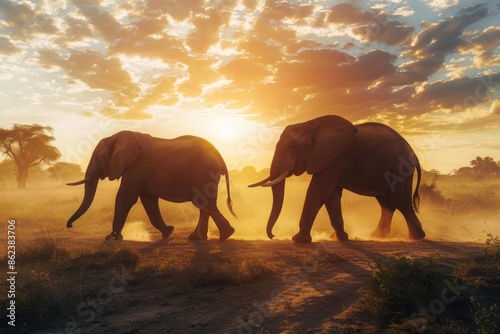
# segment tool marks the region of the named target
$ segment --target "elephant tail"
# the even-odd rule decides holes
[[[419,163],[417,159],[416,169],[417,171],[417,182],[415,190],[413,196],[413,203],[414,209],[418,214],[419,212],[420,197],[418,191],[420,185],[421,179],[421,168]]]
[[[230,212],[235,218],[238,218],[236,214],[234,212],[232,206],[232,202],[230,194],[230,183],[228,171],[225,165],[224,163],[224,169],[223,174],[225,178],[226,185],[228,197],[227,195],[227,205]]]
[[[233,210],[231,197],[230,190],[230,181],[229,176],[228,169],[222,156],[218,150],[214,148],[214,149],[219,159],[221,166],[221,174],[224,175],[226,184],[227,194],[227,205],[230,212],[235,218],[238,218],[234,211]]]

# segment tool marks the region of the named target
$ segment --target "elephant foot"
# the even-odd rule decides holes
[[[106,239],[104,240],[114,240],[119,241],[123,240],[123,236],[119,233],[117,232],[113,232],[104,238]]]
[[[412,241],[416,241],[424,239],[426,235],[424,231],[423,230],[416,233],[410,233],[408,237],[408,239]]]
[[[332,239],[340,241],[345,241],[349,240],[349,237],[347,233],[345,232],[336,232],[331,235],[331,237]]]
[[[292,237],[292,239],[294,242],[303,243],[308,243],[312,242],[312,237],[308,234],[300,232],[298,233]]]
[[[220,235],[219,240],[221,242],[225,240],[231,236],[235,231],[235,229],[231,226],[230,225],[225,229],[220,231]]]
[[[373,238],[380,239],[385,239],[389,237],[390,233],[390,231],[383,230],[377,229],[371,234],[372,239]]]
[[[202,236],[195,230],[192,234],[188,236],[188,239],[191,240],[208,240],[207,235]]]
[[[166,227],[162,232],[162,237],[163,239],[167,239],[173,232],[174,231],[174,227],[172,226],[166,226]]]

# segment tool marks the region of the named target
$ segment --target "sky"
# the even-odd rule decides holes
[[[230,170],[252,165],[258,169],[268,167],[278,138],[285,126],[329,114],[339,115],[356,124],[371,121],[385,123],[398,131],[411,143],[425,170],[436,169],[444,173],[466,165],[477,156],[490,156],[500,161],[500,1],[477,2],[456,0],[422,1],[397,0],[381,1],[177,0],[56,0],[20,1],[0,0],[0,128],[10,128],[14,123],[51,125],[63,161],[86,165],[97,140],[125,129],[143,132],[170,139],[187,133],[209,139],[222,153]]]

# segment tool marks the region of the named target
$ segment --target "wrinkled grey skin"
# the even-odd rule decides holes
[[[153,226],[161,232],[164,239],[168,238],[174,230],[173,226],[167,226],[163,220],[158,205],[159,198],[176,203],[191,201],[200,211],[198,225],[189,238],[195,240],[207,240],[208,220],[212,216],[220,232],[220,241],[225,240],[234,233],[234,229],[216,206],[218,185],[221,175],[225,176],[228,195],[227,202],[232,215],[228,170],[220,154],[212,144],[201,138],[193,136],[184,136],[170,140],[153,137],[149,135],[130,131],[123,131],[101,140],[95,148],[86,171],[85,179],[68,185],[85,184],[85,194],[81,205],[67,222],[67,228],[72,227],[73,222],[86,212],[90,206],[96,193],[98,181],[107,177],[111,180],[122,179],[116,198],[112,233],[105,239],[123,240],[121,233],[128,213],[132,206],[140,199]]]
[[[270,171],[270,177],[251,186],[272,186],[273,203],[267,226],[268,238],[273,239],[272,229],[278,218],[283,204],[286,177],[293,175],[300,175],[306,172],[313,175],[307,193],[299,224],[300,230],[293,238],[294,242],[312,242],[310,233],[314,220],[321,206],[325,205],[337,238],[342,241],[349,238],[345,231],[341,208],[341,197],[343,188],[358,194],[375,197],[381,206],[382,214],[378,225],[373,235],[381,238],[389,236],[393,214],[396,209],[402,212],[407,223],[410,239],[419,240],[426,237],[416,213],[419,200],[418,189],[421,177],[421,169],[416,155],[406,140],[394,130],[382,124],[376,123],[366,123],[355,126],[339,116],[328,115],[286,127],[277,144]],[[416,188],[412,197],[412,182],[415,168],[418,176]]]

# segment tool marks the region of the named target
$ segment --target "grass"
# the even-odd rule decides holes
[[[464,262],[456,267],[456,274],[462,277],[470,284],[478,286],[500,285],[500,240],[498,236],[494,236],[491,232],[489,232],[485,241],[484,247],[477,252],[466,257]]]
[[[110,312],[120,307],[119,302],[107,303],[113,299],[113,295],[131,287],[136,288],[143,282],[148,282],[146,289],[156,286],[163,291],[165,296],[183,294],[197,288],[216,286],[241,285],[269,278],[274,274],[272,266],[257,258],[251,259],[242,259],[223,252],[206,249],[207,253],[211,252],[208,260],[203,256],[169,256],[156,251],[138,251],[123,247],[114,242],[105,243],[97,249],[72,249],[62,246],[62,243],[50,237],[45,237],[29,242],[19,249],[17,260],[20,268],[16,283],[16,322],[22,333],[46,327],[53,321],[88,321],[80,314],[89,315]],[[6,318],[7,298],[7,291],[2,291],[0,298],[0,317]],[[124,285],[114,278],[120,276],[126,280]]]
[[[47,237],[35,240],[19,248],[17,258],[17,265],[20,269],[16,279],[16,318],[17,328],[27,332],[35,328],[42,328],[53,320],[70,317],[86,299],[97,295],[107,284],[105,276],[113,271],[133,270],[138,262],[138,256],[129,249],[112,248],[89,251],[83,250],[73,251],[63,246],[53,238]],[[0,313],[1,318],[6,318],[7,293],[2,291],[0,302],[2,306]]]
[[[482,305],[475,293],[480,294],[477,289],[473,292],[471,284],[479,288],[495,286],[498,290],[500,283],[500,239],[489,232],[484,247],[473,254],[466,256],[465,260],[451,270],[445,270],[439,266],[437,259],[431,258],[415,258],[403,256],[385,258],[376,262],[365,287],[361,289],[360,308],[383,319],[381,331],[388,334],[413,333],[431,333],[452,334],[471,333],[486,334],[493,333],[497,326],[498,312],[496,303],[486,306]]]

